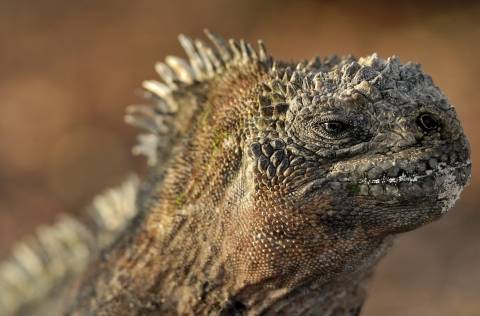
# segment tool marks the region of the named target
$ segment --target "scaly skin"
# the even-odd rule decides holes
[[[145,116],[128,119],[158,133],[160,121],[171,130],[163,144],[153,137],[154,149],[148,152],[153,166],[139,199],[140,213],[123,236],[92,265],[68,310],[73,315],[358,315],[365,298],[365,287],[376,263],[383,255],[396,234],[409,231],[440,218],[453,204],[470,177],[469,145],[453,108],[428,76],[416,64],[401,64],[397,58],[382,59],[374,55],[364,58],[333,58],[293,64],[272,61],[261,46],[258,54],[243,42],[227,44],[209,33],[217,49],[207,48],[203,43],[181,38],[190,60],[190,66],[168,62],[157,67],[169,86],[148,82],[144,84],[157,104],[155,113],[136,109]]]

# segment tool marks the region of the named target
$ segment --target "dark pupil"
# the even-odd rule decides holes
[[[331,122],[326,122],[322,124],[324,124],[324,128],[327,132],[335,134],[341,132],[344,128],[344,124],[340,122],[333,121]]]
[[[430,131],[435,129],[438,127],[438,123],[437,122],[431,115],[427,114],[422,114],[418,117],[417,122],[417,124],[425,131]]]

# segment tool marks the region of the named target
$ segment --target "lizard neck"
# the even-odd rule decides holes
[[[379,240],[374,244],[369,242],[367,247],[360,242],[356,245],[356,259],[352,251],[343,254],[349,263],[337,259],[338,265],[320,264],[325,268],[315,274],[304,272],[304,267],[288,268],[287,276],[255,273],[251,265],[258,265],[261,269],[262,264],[240,265],[229,241],[224,239],[225,224],[221,222],[221,216],[212,216],[207,219],[200,211],[197,216],[179,217],[172,223],[171,230],[161,238],[153,216],[146,219],[145,224],[135,237],[124,241],[125,246],[119,246],[101,265],[101,274],[96,276],[94,285],[95,305],[84,305],[81,311],[96,312],[138,314],[161,313],[167,315],[208,315],[212,314],[229,315],[239,315],[243,313],[250,315],[277,315],[281,313],[292,315],[315,313],[323,315],[357,315],[365,298],[365,288],[373,268],[389,244],[389,240]],[[330,258],[331,254],[327,252],[314,255],[318,258]],[[209,221],[211,225],[206,225],[204,221]],[[108,291],[99,289],[108,288]]]
[[[286,267],[288,279],[281,275],[265,274],[261,277],[253,272],[252,267],[239,264],[236,258],[237,249],[233,248],[229,241],[224,239],[227,224],[223,222],[221,214],[207,216],[199,210],[196,216],[178,216],[171,222],[169,232],[162,232],[154,215],[148,216],[137,231],[117,244],[114,251],[100,261],[95,269],[93,279],[82,291],[76,306],[72,310],[73,316],[91,313],[142,315],[154,314],[171,315],[240,315],[244,313],[250,315],[272,315],[285,314],[290,315],[311,314],[334,315],[357,315],[365,298],[365,288],[374,266],[384,253],[391,239],[379,239],[377,243],[363,243],[359,241],[354,247],[356,251],[343,254],[343,258],[337,257],[337,264],[331,265],[329,259],[322,265],[324,270],[313,273],[299,266],[297,270]],[[331,253],[327,252],[310,255],[319,258],[331,258]]]

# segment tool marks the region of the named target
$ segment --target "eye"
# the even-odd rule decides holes
[[[320,132],[324,137],[332,139],[339,139],[345,137],[349,134],[351,127],[352,126],[348,124],[341,121],[335,120],[331,120],[329,121],[325,121],[319,124],[320,130]]]
[[[417,124],[423,131],[428,132],[434,130],[436,130],[439,126],[438,122],[437,121],[431,114],[427,113],[424,113],[419,115],[416,121]]]
[[[339,134],[346,130],[346,129],[348,125],[344,124],[343,122],[337,121],[329,121],[321,123],[321,126],[324,130],[326,132],[333,135]]]

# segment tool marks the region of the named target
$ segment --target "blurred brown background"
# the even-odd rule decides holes
[[[58,212],[79,212],[97,192],[121,181],[130,170],[142,170],[143,159],[131,157],[130,152],[136,131],[125,125],[122,116],[126,104],[140,102],[133,92],[142,80],[155,77],[153,63],[169,54],[183,55],[175,37],[180,33],[202,37],[202,29],[206,27],[225,36],[255,40],[262,37],[274,56],[290,60],[309,58],[314,55],[347,54],[363,55],[377,52],[384,57],[396,54],[404,61],[420,62],[454,104],[462,120],[473,149],[474,173],[471,183],[454,209],[445,219],[402,237],[393,250],[380,265],[363,315],[480,315],[480,197],[480,184],[478,174],[480,139],[480,90],[478,80],[480,65],[480,4],[473,2],[442,3],[438,2],[383,2],[293,1],[218,0],[198,1],[120,1],[0,0],[0,258],[5,257],[12,242],[32,232],[38,224],[52,222]]]

